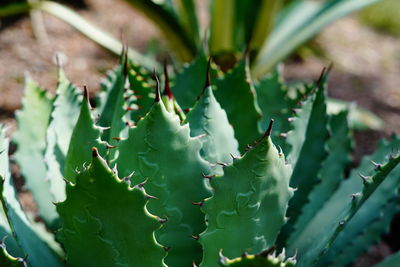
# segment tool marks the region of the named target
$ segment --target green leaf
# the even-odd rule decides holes
[[[373,266],[376,267],[393,267],[400,262],[400,252],[398,252],[388,257],[383,261],[380,263],[376,265]]]
[[[133,92],[132,99],[129,105],[133,109],[130,114],[131,114],[131,119],[136,123],[140,118],[144,117],[151,107],[154,102],[155,97],[154,90],[149,84],[145,77],[144,77],[139,73],[132,69],[128,72],[129,85],[130,83],[130,88]]]
[[[344,253],[344,248],[346,244],[356,241],[358,236],[363,235],[363,232],[372,231],[375,236],[367,236],[363,242],[358,243],[358,247],[354,244],[348,254],[353,253],[356,255],[368,249],[370,245],[377,241],[384,232],[390,227],[391,219],[397,209],[396,204],[390,205],[391,210],[387,211],[388,203],[393,202],[393,198],[397,197],[400,183],[399,179],[400,175],[400,166],[392,171],[364,204],[347,224],[341,233],[337,237],[331,245],[330,250],[321,260],[321,262],[328,262],[333,259],[336,259],[336,255]],[[369,160],[365,159],[362,163],[360,167],[352,172],[350,178],[344,182],[339,189],[350,192],[346,190],[360,190],[362,182],[358,176],[361,174],[367,176],[372,175],[374,171]],[[393,153],[391,149],[397,149],[400,145],[400,139],[393,137],[390,143],[386,142],[382,142],[378,151],[385,151],[386,154]],[[385,160],[384,156],[379,157],[376,155],[371,160],[378,162]],[[386,210],[385,216],[382,220],[382,211]],[[368,241],[366,238],[372,238]],[[342,188],[346,185],[346,189]]]
[[[349,132],[347,117],[347,113],[345,111],[331,117],[330,116],[329,124],[331,131],[331,136],[327,142],[327,147],[329,154],[319,170],[318,176],[320,181],[309,194],[308,201],[301,209],[301,213],[290,232],[290,236],[286,243],[289,244],[295,239],[297,235],[301,233],[306,226],[321,209],[343,180],[345,175],[344,170],[348,167],[351,162],[352,138]]]
[[[220,258],[220,266],[225,267],[294,267],[297,261],[293,258],[289,258],[285,260],[285,256],[284,253],[277,256],[273,255],[268,250],[256,255],[250,255],[244,254],[240,257],[231,260],[225,257],[221,253]]]
[[[20,248],[22,249],[23,253],[29,255],[27,261],[31,266],[36,267],[43,266],[43,262],[46,262],[46,266],[62,266],[60,260],[56,254],[48,245],[37,233],[28,218],[23,211],[17,197],[8,167],[8,158],[7,154],[8,148],[8,141],[5,137],[5,131],[1,127],[0,132],[0,151],[2,152],[0,155],[0,164],[2,173],[0,175],[1,182],[0,183],[0,201],[7,217],[8,222],[17,241]]]
[[[124,0],[139,10],[153,22],[157,25],[163,34],[168,43],[175,53],[183,62],[187,62],[191,60],[194,56],[197,50],[197,49],[194,37],[187,34],[184,27],[180,22],[176,15],[172,12],[154,1],[150,0]]]
[[[274,119],[274,130],[271,137],[274,143],[282,149],[285,154],[287,152],[286,141],[281,135],[283,133],[287,133],[291,128],[288,118],[292,116],[292,111],[296,106],[293,100],[289,99],[286,93],[287,88],[284,84],[282,74],[281,76],[280,70],[276,70],[268,75],[258,82],[255,83],[255,89],[257,96],[257,101],[262,113],[263,118],[260,123],[262,131],[266,131],[269,119]]]
[[[90,110],[90,105],[88,97],[87,92],[86,92],[84,100],[82,101],[80,113],[78,120],[74,128],[69,145],[68,152],[65,161],[63,175],[64,173],[64,178],[73,183],[75,183],[75,178],[77,175],[77,169],[78,169],[87,162],[90,162],[91,158],[91,147],[97,147],[103,154],[106,146],[105,142],[101,142],[100,137],[102,132],[99,127],[95,126]]]
[[[218,253],[220,249],[230,258],[239,256],[245,251],[249,253],[258,253],[267,248],[273,246],[280,229],[284,223],[287,206],[293,191],[289,186],[289,180],[292,170],[290,166],[285,163],[284,155],[274,146],[267,133],[259,143],[242,157],[234,161],[232,165],[225,167],[223,176],[212,178],[210,183],[213,189],[213,196],[205,201],[202,209],[206,215],[208,222],[206,231],[200,235],[200,241],[204,252],[201,266],[217,266],[218,260]]]
[[[109,34],[89,22],[82,17],[76,12],[71,9],[53,1],[39,1],[32,4],[27,3],[25,4],[28,9],[39,9],[56,17],[64,22],[68,24],[96,43],[117,55],[119,55],[123,49],[123,44],[118,40]],[[128,56],[132,61],[136,62],[140,62],[141,65],[149,69],[158,68],[160,67],[157,62],[149,58],[142,55],[142,54],[131,48],[128,48]]]
[[[356,224],[352,226],[352,219],[358,220],[356,216],[361,216],[359,221],[366,225],[379,216],[379,212],[376,212],[376,208],[381,207],[397,192],[398,184],[400,156],[390,156],[386,163],[381,162],[391,153],[393,149],[399,145],[400,140],[396,138],[391,142],[382,142],[377,151],[371,156],[364,158],[359,168],[352,171],[351,176],[346,180],[342,182],[340,186],[330,198],[329,200],[304,229],[300,235],[289,243],[287,248],[289,253],[298,250],[298,262],[299,266],[309,266],[319,259],[323,253],[330,245],[334,245],[336,238],[340,238],[340,234],[348,227],[356,227],[358,232],[363,229],[361,223],[361,228]],[[364,182],[359,176],[360,173],[369,176]],[[380,167],[375,168],[371,161],[382,163]],[[365,217],[366,212],[362,212],[363,208],[369,215]],[[359,234],[349,232],[346,234]],[[372,208],[371,213],[368,212]]]
[[[202,91],[204,87],[206,79],[207,65],[207,60],[206,56],[201,52],[191,63],[185,66],[182,71],[177,74],[175,79],[175,83],[172,87],[172,91],[180,106],[184,109],[191,108]]]
[[[110,128],[104,132],[102,136],[102,140],[106,141],[109,145],[113,146],[117,145],[117,139],[121,137],[121,133],[125,126],[124,117],[127,112],[127,107],[125,103],[125,85],[128,73],[127,59],[122,58],[119,66],[113,71],[109,73],[106,82],[103,82],[103,92],[106,94],[101,97],[103,103],[99,112],[99,118],[97,122],[98,126]],[[110,150],[110,154],[106,157],[110,160],[114,158],[115,150]]]
[[[191,266],[194,259],[197,263],[201,257],[201,247],[191,236],[196,236],[205,229],[204,216],[198,207],[191,202],[198,202],[209,196],[210,192],[206,187],[202,173],[208,175],[210,170],[209,163],[202,159],[200,152],[202,144],[199,138],[190,137],[188,124],[181,126],[179,118],[175,115],[167,112],[162,102],[160,101],[154,104],[151,110],[143,119],[138,122],[137,126],[130,129],[128,138],[119,143],[119,155],[115,162],[121,176],[128,176],[133,173],[131,180],[133,184],[138,184],[146,180],[144,187],[147,193],[157,198],[149,203],[147,207],[151,213],[167,220],[161,229],[155,232],[156,238],[160,244],[170,249],[165,261],[168,266]]]
[[[120,265],[129,266],[165,266],[162,261],[165,255],[164,249],[155,242],[153,232],[161,226],[156,218],[147,212],[146,207],[148,201],[144,192],[140,187],[131,187],[124,180],[120,180],[112,171],[98,154],[97,149],[94,149],[92,162],[88,168],[84,168],[76,178],[76,185],[67,184],[66,192],[67,197],[65,201],[57,205],[57,209],[63,221],[59,236],[67,252],[67,264],[71,266],[115,266]]]
[[[55,207],[52,203],[53,199],[50,193],[50,183],[45,179],[46,175],[46,166],[44,160],[44,153],[46,146],[46,131],[49,123],[52,106],[52,101],[49,95],[34,81],[27,76],[25,83],[25,92],[22,101],[22,110],[17,111],[16,116],[18,127],[14,135],[13,141],[17,144],[17,150],[14,156],[20,168],[21,172],[25,179],[26,185],[31,192],[38,207],[39,214],[41,217],[50,228],[55,229],[55,223],[58,217]]]
[[[195,4],[193,0],[178,0],[174,1],[179,19],[180,23],[185,30],[185,31],[191,38],[196,44],[199,43],[200,39],[200,34],[198,22],[196,12],[196,8]]]
[[[371,246],[375,244],[381,239],[382,235],[388,232],[394,215],[399,211],[397,201],[390,201],[380,210],[378,218],[372,221],[364,227],[356,226],[363,230],[357,235],[351,235],[352,238],[345,238],[345,242],[338,242],[341,236],[344,236],[352,230],[348,231],[349,227],[346,227],[338,237],[330,248],[327,254],[324,255],[320,261],[318,261],[318,266],[347,266],[350,264],[362,254],[368,250]],[[355,226],[356,224],[353,218],[350,222]],[[358,217],[358,214],[354,215]],[[338,247],[340,243],[341,247]]]
[[[272,30],[280,10],[283,5],[284,0],[262,0],[257,11],[258,14],[255,17],[254,28],[250,30],[252,30],[252,34],[249,46],[251,50],[259,52],[258,51],[263,45],[268,38],[270,33]]]
[[[46,177],[50,184],[50,190],[54,203],[65,199],[65,184],[63,175],[65,158],[67,154],[71,136],[75,125],[79,117],[81,101],[81,94],[66,78],[64,73],[61,69],[59,72],[59,79],[56,92],[56,97],[53,103],[54,108],[51,114],[51,120],[48,127],[46,141],[47,141],[47,145],[45,153],[45,160],[47,167],[47,172]]]
[[[217,90],[214,93],[217,100],[220,104],[227,114],[228,118],[234,129],[236,138],[239,142],[239,149],[242,153],[248,144],[252,144],[259,136],[258,124],[261,114],[256,103],[255,92],[251,81],[249,75],[246,60],[242,60],[237,66],[223,77],[216,81],[216,86]]]
[[[256,59],[252,67],[252,73],[255,78],[259,78],[271,71],[277,64],[289,55],[302,44],[317,34],[323,28],[340,18],[352,12],[362,8],[379,0],[337,0],[333,1],[295,1],[287,6],[281,13],[275,26],[272,32],[263,46]]]
[[[232,163],[232,156],[239,156],[240,154],[238,150],[238,143],[234,137],[233,129],[229,122],[226,114],[214,97],[211,86],[210,86],[205,89],[203,94],[192,110],[188,113],[187,118],[190,128],[190,135],[193,137],[204,135],[206,135],[200,139],[204,143],[200,154],[208,161],[215,164],[219,162],[226,163]]]
[[[291,187],[297,188],[293,197],[290,201],[289,207],[287,215],[290,219],[282,231],[283,235],[291,232],[292,225],[297,219],[301,212],[301,208],[308,200],[309,195],[315,185],[319,180],[318,174],[323,162],[326,158],[327,154],[326,148],[326,144],[328,137],[328,117],[326,113],[326,82],[327,74],[323,73],[320,80],[316,86],[316,93],[312,95],[306,100],[297,116],[293,120],[293,130],[288,133],[287,142],[293,147],[288,157],[288,162],[294,167],[292,176],[290,182]]]
[[[234,1],[230,0],[215,0],[210,3],[211,6],[210,39],[209,43],[211,56],[217,55],[226,52],[233,52],[236,50],[235,47],[234,37],[235,29],[235,6]]]

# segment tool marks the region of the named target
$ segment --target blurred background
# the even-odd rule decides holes
[[[357,162],[361,156],[373,152],[379,138],[395,133],[400,135],[400,0],[382,0],[381,2],[336,22],[324,30],[316,37],[298,49],[284,64],[284,76],[287,81],[310,80],[317,78],[323,67],[334,63],[329,82],[329,96],[353,102],[372,111],[385,122],[383,130],[377,131],[369,130],[355,133],[356,145],[354,156]],[[87,85],[90,91],[99,90],[101,80],[107,70],[112,68],[118,62],[118,58],[85,37],[65,23],[52,16],[41,13],[37,19],[34,14],[15,16],[0,21],[0,122],[8,125],[12,132],[15,128],[14,111],[20,107],[24,84],[24,75],[26,71],[44,87],[53,92],[56,84],[56,73],[55,54],[59,53],[65,64],[65,71],[70,80],[80,86]],[[98,0],[70,0],[62,2],[77,11],[80,15],[109,32],[120,40],[122,35],[125,42],[145,54],[153,54],[164,49],[165,43],[162,42],[156,27],[149,22],[146,18],[122,1]],[[378,245],[373,247],[357,261],[356,266],[367,266],[400,248],[400,234],[394,225],[400,225],[400,221],[398,217],[394,223],[390,234]],[[29,209],[30,200],[29,195],[22,189],[21,194],[25,207]],[[43,29],[34,29],[32,21],[36,19],[42,20]],[[207,9],[206,2],[199,0],[198,4],[201,9]],[[203,22],[207,20],[207,12],[201,12]],[[16,0],[1,0],[1,3],[12,2]]]

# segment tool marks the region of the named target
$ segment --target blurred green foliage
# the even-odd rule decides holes
[[[362,22],[377,30],[393,35],[400,36],[400,0],[384,0],[367,8],[363,10],[360,14],[360,18]]]

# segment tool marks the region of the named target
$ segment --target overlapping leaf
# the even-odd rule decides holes
[[[223,77],[216,81],[216,86],[215,97],[227,114],[229,121],[232,125],[235,132],[235,136],[239,143],[239,148],[242,153],[248,144],[252,144],[257,138],[259,134],[258,123],[261,116],[255,97],[255,92],[248,72],[246,60],[242,60],[237,66]]]
[[[85,91],[85,96],[83,101],[82,101],[80,113],[78,120],[73,130],[68,150],[65,161],[63,173],[63,177],[69,181],[75,183],[75,178],[77,174],[77,170],[83,165],[91,160],[91,147],[97,147],[103,154],[107,145],[99,139],[102,132],[100,128],[95,125],[91,113],[90,109],[90,105],[88,97],[88,93],[89,92]]]
[[[88,168],[84,168],[76,178],[76,184],[67,186],[67,197],[65,201],[57,205],[57,209],[63,221],[63,225],[58,235],[67,251],[67,264],[71,266],[116,266],[120,265],[129,266],[164,266],[163,261],[165,253],[161,246],[155,241],[153,232],[159,228],[160,224],[155,217],[149,214],[146,209],[147,197],[140,187],[131,188],[125,181],[118,178],[99,155],[97,149],[93,148],[93,160]]]
[[[203,145],[201,153],[204,158],[211,163],[232,163],[232,156],[239,156],[240,154],[238,150],[238,143],[234,137],[234,132],[229,122],[226,114],[214,97],[211,86],[208,86],[199,100],[187,116],[187,120],[190,126],[190,132],[192,137],[206,135],[201,138]]]
[[[48,94],[40,88],[38,84],[27,76],[25,83],[25,90],[24,97],[22,101],[22,109],[16,113],[18,128],[14,135],[13,140],[18,146],[15,156],[16,161],[20,167],[21,173],[25,179],[27,188],[32,192],[34,199],[38,206],[38,210],[41,217],[49,227],[54,229],[58,215],[56,212],[55,207],[52,203],[53,199],[50,193],[50,185],[46,179],[46,167],[44,159],[44,152],[46,148],[46,131],[49,123],[52,106],[52,101]]]
[[[205,213],[208,221],[208,226],[205,232],[201,234],[200,240],[204,252],[201,266],[217,266],[219,249],[222,249],[225,255],[231,258],[238,257],[245,251],[249,253],[258,253],[267,248],[273,246],[280,229],[284,222],[288,202],[292,194],[292,190],[289,186],[289,179],[292,171],[289,165],[286,165],[283,154],[278,151],[267,134],[258,144],[241,158],[234,161],[232,165],[225,167],[223,176],[212,178],[211,183],[214,192],[213,196],[205,201],[202,209]]]
[[[8,157],[7,153],[8,149],[8,140],[5,139],[5,133],[3,127],[0,130],[0,151],[2,152],[0,155],[0,165],[5,167],[0,174],[0,194],[1,192],[0,200],[6,215],[9,224],[21,250],[24,255],[29,255],[27,261],[31,266],[36,267],[42,266],[43,262],[46,262],[47,266],[53,267],[54,266],[62,266],[60,259],[56,254],[35,230],[33,225],[23,211],[17,198],[12,179],[8,169]]]
[[[169,248],[166,264],[172,266],[190,266],[194,260],[198,262],[201,256],[201,247],[191,236],[196,236],[205,229],[204,217],[199,208],[191,203],[198,202],[209,196],[210,192],[205,188],[205,180],[201,174],[209,174],[209,164],[201,158],[200,151],[202,144],[199,139],[190,137],[188,124],[181,126],[179,118],[175,115],[166,111],[163,103],[159,101],[154,104],[151,110],[143,119],[139,121],[136,127],[130,129],[127,140],[121,140],[119,147],[119,155],[116,161],[116,165],[121,176],[128,176],[133,173],[131,180],[134,185],[146,181],[144,187],[147,193],[158,199],[149,203],[148,208],[151,213],[167,220],[161,229],[156,232],[156,237],[159,243]]]
[[[323,207],[313,218],[296,238],[293,238],[287,245],[290,253],[297,249],[299,253],[299,266],[308,266],[320,258],[325,248],[329,248],[330,245],[335,246],[335,242],[340,242],[340,235],[342,231],[346,231],[346,227],[352,227],[352,221],[357,222],[362,222],[367,224],[375,218],[379,217],[379,213],[373,213],[368,216],[364,216],[358,221],[357,216],[362,216],[357,213],[363,210],[376,209],[383,206],[387,199],[392,197],[397,190],[393,185],[398,183],[398,176],[400,157],[399,155],[393,155],[386,159],[388,155],[391,155],[393,147],[398,145],[399,139],[395,138],[392,142],[383,142],[380,147],[372,156],[364,158],[361,166],[357,169],[352,171],[350,178],[344,181]],[[374,168],[371,160],[383,163],[378,168]],[[363,173],[370,176],[364,180],[359,178],[359,173]],[[361,231],[358,224],[353,225]],[[350,234],[357,235],[357,231]]]
[[[64,73],[61,69],[59,72],[59,79],[56,93],[56,97],[53,103],[54,108],[51,114],[50,121],[47,131],[46,141],[47,145],[45,153],[45,161],[47,168],[46,178],[50,184],[50,190],[54,201],[62,201],[65,197],[65,183],[63,177],[64,164],[68,149],[72,132],[77,121],[80,112],[81,94],[66,78]]]

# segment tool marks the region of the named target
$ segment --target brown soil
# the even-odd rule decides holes
[[[385,122],[385,128],[382,132],[370,131],[356,133],[357,148],[355,152],[356,159],[374,150],[377,140],[394,132],[400,135],[400,39],[395,38],[377,33],[359,24],[355,18],[346,18],[326,29],[316,40],[326,53],[326,58],[309,57],[303,62],[293,62],[286,65],[285,72],[286,79],[315,79],[319,74],[323,66],[334,63],[329,84],[331,96],[355,102],[379,115]],[[77,85],[87,85],[90,90],[98,90],[101,79],[106,71],[116,64],[117,58],[54,17],[44,14],[44,19],[48,40],[40,43],[34,38],[29,18],[25,18],[0,31],[0,122],[10,127],[12,132],[15,127],[13,113],[20,105],[20,101],[23,91],[24,72],[26,71],[46,88],[53,92],[56,82],[54,56],[56,52],[65,55],[67,59],[65,70],[68,77]],[[159,35],[154,26],[121,1],[87,0],[88,8],[78,11],[81,15],[116,36],[120,36],[123,31],[126,42],[140,51],[145,51],[147,42]],[[372,262],[391,253],[391,249],[384,244],[380,244],[358,261],[357,266],[370,266]],[[21,198],[28,210],[34,210],[28,192],[21,190]]]

